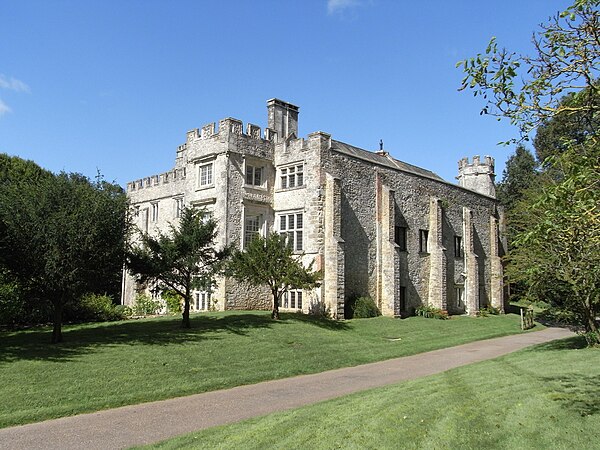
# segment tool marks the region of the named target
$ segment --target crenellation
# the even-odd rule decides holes
[[[183,168],[176,168],[168,172],[147,177],[127,183],[127,191],[131,192],[163,185],[172,182],[183,180],[186,178],[186,170],[184,166]]]
[[[193,141],[194,140],[199,138],[200,136],[200,132],[198,128],[195,128],[195,129],[188,131],[186,135],[187,137],[187,139],[186,144]]]
[[[211,123],[204,125],[201,130],[201,139],[207,139],[211,137],[215,134],[215,129],[216,125],[215,122],[211,122]]]
[[[493,158],[489,156],[485,156],[482,162],[479,155],[474,155],[472,163],[465,157],[458,161],[459,172],[457,178],[460,186],[467,188],[488,196],[495,197],[495,179],[494,166],[495,162]]]
[[[249,123],[248,122],[246,130],[246,134],[251,137],[257,139],[261,139],[261,129],[259,126]]]

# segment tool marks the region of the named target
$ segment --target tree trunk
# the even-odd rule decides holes
[[[63,305],[62,301],[53,303],[53,330],[52,334],[51,343],[54,344],[62,342],[63,338],[62,337],[62,317]]]
[[[190,317],[190,289],[186,287],[186,294],[184,300],[184,307],[182,315],[182,322],[181,327],[183,328],[187,328],[187,329],[191,328]]]
[[[588,346],[593,346],[600,345],[600,331],[596,323],[596,315],[589,296],[588,295],[584,304],[584,313],[587,321],[586,326],[586,340]]]
[[[280,316],[279,315],[279,295],[276,289],[272,292],[273,294],[273,307],[272,311],[271,318],[275,320],[279,320]]]

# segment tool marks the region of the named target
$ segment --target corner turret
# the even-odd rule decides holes
[[[473,157],[473,161],[471,164],[468,158],[462,158],[458,163],[459,172],[457,178],[459,186],[463,187],[488,196],[495,198],[496,194],[495,187],[494,159],[489,156],[485,156],[482,162],[479,155]]]

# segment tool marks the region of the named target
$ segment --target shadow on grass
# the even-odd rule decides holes
[[[277,327],[278,322],[272,320],[267,313],[246,313],[220,315],[204,314],[192,315],[191,320],[192,329],[184,329],[180,327],[181,317],[166,317],[149,320],[145,319],[106,323],[66,326],[63,331],[64,342],[56,345],[50,344],[51,328],[43,328],[21,332],[0,333],[0,363],[18,360],[38,360],[67,361],[73,357],[92,351],[98,347],[116,345],[170,345],[201,340],[220,339],[219,333],[231,333],[243,336],[253,329]]]
[[[264,329],[300,322],[336,331],[343,331],[351,328],[347,323],[296,313],[282,313],[279,321],[271,320],[269,311],[250,312],[207,314],[196,314],[191,316],[191,329],[180,328],[181,320],[179,316],[105,323],[64,326],[63,332],[64,343],[56,345],[49,344],[52,329],[47,327],[24,331],[0,333],[0,363],[18,360],[38,360],[67,361],[74,357],[92,351],[99,347],[117,345],[164,345],[181,344],[200,340],[223,339],[222,333],[230,333],[238,335],[246,335],[253,329]]]
[[[546,351],[569,350],[582,349],[587,347],[587,345],[584,337],[580,336],[575,336],[563,339],[560,339],[537,345],[527,350],[530,351]]]
[[[338,331],[344,331],[352,329],[348,323],[327,318],[323,317],[318,317],[311,315],[299,313],[283,313],[279,315],[281,316],[280,322],[284,322],[292,320],[296,321],[310,324],[321,328],[333,330]]]
[[[564,407],[569,409],[577,413],[583,417],[600,413],[600,386],[597,376],[581,374],[571,374],[559,377],[548,377],[543,379],[552,389],[551,399],[558,402]]]

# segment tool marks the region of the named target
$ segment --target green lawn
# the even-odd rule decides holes
[[[187,435],[150,447],[165,449],[185,448],[252,449],[334,448],[355,449],[540,449],[600,449],[600,349],[581,348],[586,344],[579,337],[558,341],[523,350],[503,357],[451,370],[444,373],[344,397],[315,405]]]
[[[181,396],[245,384],[387,359],[519,332],[519,317],[515,315],[495,316],[483,318],[455,317],[446,321],[415,317],[403,320],[387,318],[366,319],[338,322],[316,319],[305,315],[283,314],[280,322],[271,321],[268,312],[224,312],[192,316],[192,330],[179,329],[180,318],[166,317],[153,319],[72,326],[64,327],[64,344],[49,345],[49,329],[0,333],[0,427],[25,423],[130,404]]]

